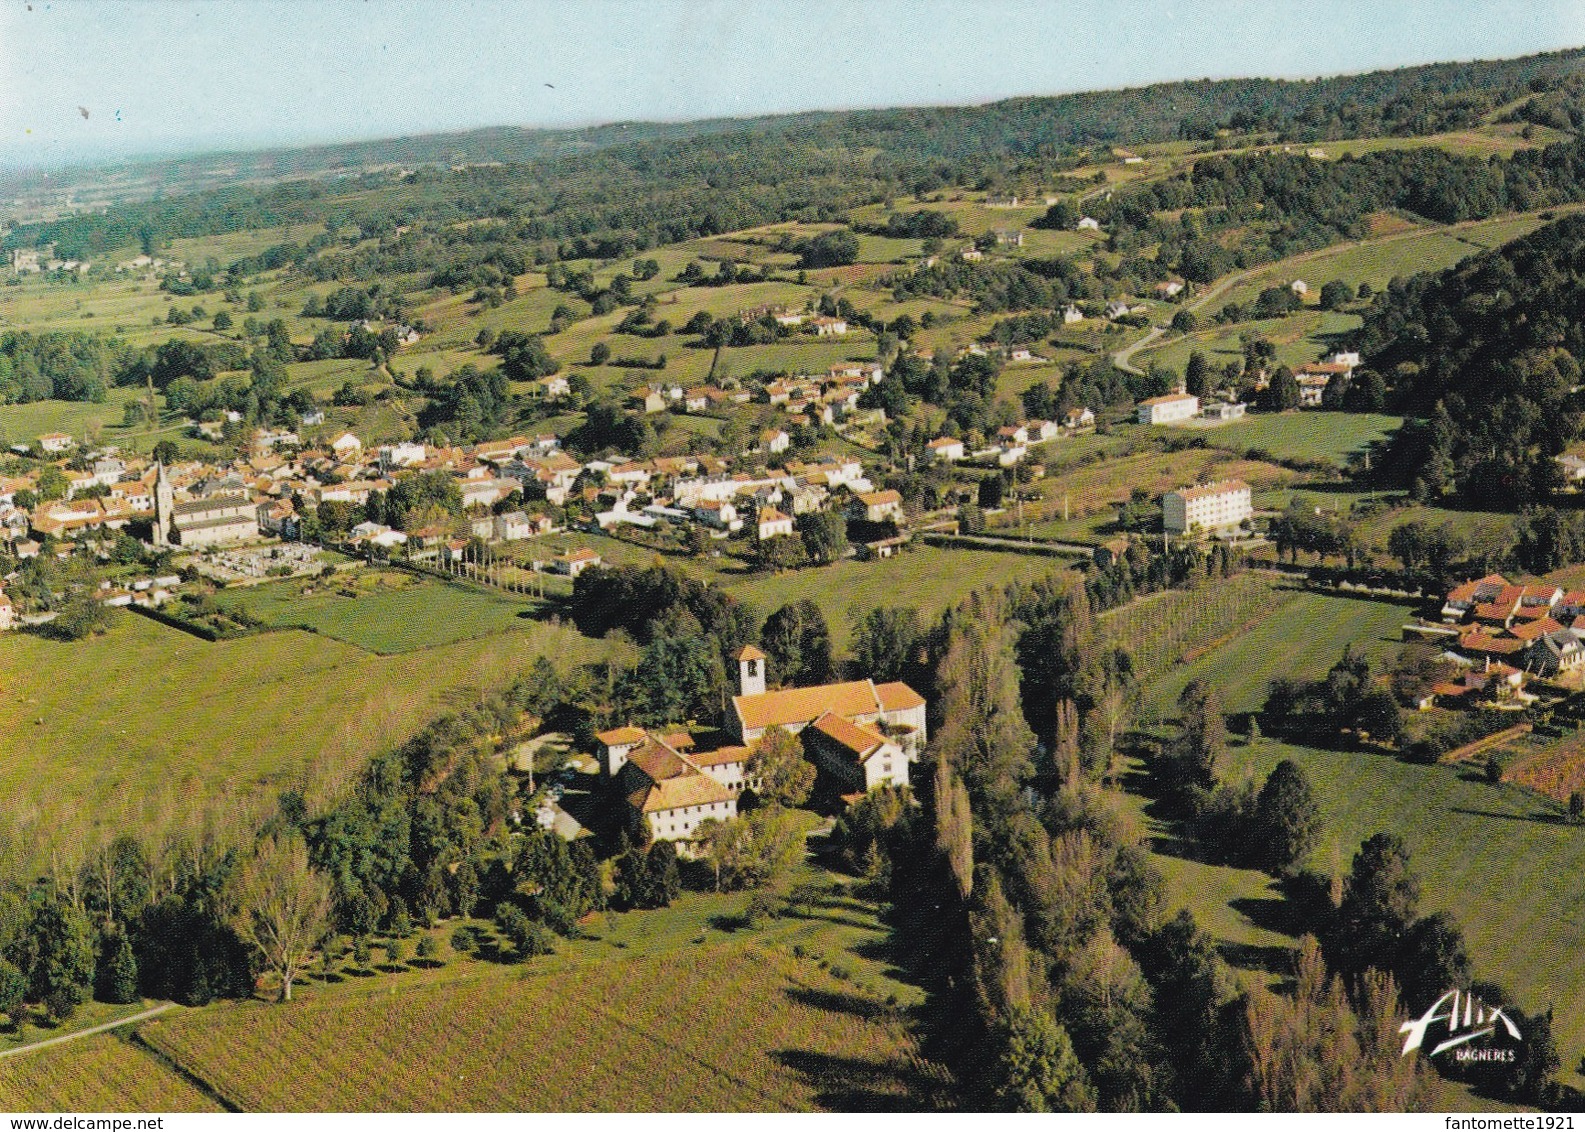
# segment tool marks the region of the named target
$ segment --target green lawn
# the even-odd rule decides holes
[[[1559,809],[1516,786],[1494,787],[1454,766],[1413,766],[1382,755],[1312,750],[1266,740],[1232,750],[1228,774],[1264,776],[1281,758],[1291,758],[1305,770],[1317,792],[1325,825],[1322,840],[1311,861],[1324,872],[1343,873],[1362,840],[1384,830],[1403,837],[1422,888],[1421,914],[1443,909],[1455,914],[1463,928],[1479,977],[1501,983],[1527,1010],[1558,1006],[1554,1024],[1566,1073],[1578,1066],[1585,1051],[1585,1020],[1572,1007],[1585,999],[1585,917],[1585,835],[1558,821]]]
[[[275,628],[303,628],[386,656],[501,632],[519,627],[541,607],[535,600],[465,584],[416,577],[392,570],[348,585],[340,579],[305,598],[302,581],[290,581],[224,591],[219,595],[221,605],[246,610]]]

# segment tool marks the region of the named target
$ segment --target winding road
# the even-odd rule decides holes
[[[1324,257],[1363,247],[1380,245],[1423,237],[1433,233],[1447,234],[1458,240],[1462,231],[1489,224],[1495,220],[1516,218],[1530,213],[1516,213],[1447,225],[1428,224],[1378,237],[1336,243],[1269,263],[1258,265],[1223,277],[1202,293],[1182,305],[1181,309],[1197,312],[1232,288],[1262,274],[1281,270],[1286,265],[1296,266]],[[1169,332],[1169,328],[1157,326],[1152,328],[1143,336],[1111,354],[1113,365],[1125,373],[1140,375],[1144,372],[1132,364],[1133,355],[1152,347]],[[1558,215],[1579,210],[1583,205],[1557,205],[1547,210]],[[1471,255],[1482,250],[1482,246],[1471,242]]]

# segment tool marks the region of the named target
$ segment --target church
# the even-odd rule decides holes
[[[164,465],[159,464],[154,492],[155,510],[153,541],[156,547],[180,546],[188,549],[230,544],[258,538],[260,533],[257,505],[244,493],[219,493],[177,502]]]
[[[629,725],[599,733],[601,773],[628,810],[628,821],[656,840],[689,841],[705,820],[727,820],[736,816],[738,794],[755,786],[748,769],[759,741],[775,727],[800,737],[805,754],[844,797],[853,798],[883,785],[908,786],[911,764],[917,761],[928,739],[924,698],[903,682],[848,681],[800,688],[766,690],[766,655],[752,644],[738,651],[739,686],[728,725],[736,742],[701,751],[689,731],[661,734]]]

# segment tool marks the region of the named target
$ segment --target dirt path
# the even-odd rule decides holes
[[[31,1052],[144,1021],[175,1008],[176,1003],[167,1003],[128,1017],[0,1052],[0,1059]]]

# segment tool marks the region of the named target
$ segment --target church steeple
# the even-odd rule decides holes
[[[170,545],[169,538],[174,506],[174,492],[167,475],[165,466],[161,460],[157,465],[157,475],[154,490],[155,514],[153,529],[153,545],[157,548],[164,548]]]
[[[761,694],[766,691],[765,661],[767,656],[753,645],[745,645],[736,655],[740,670],[740,694],[745,696]]]

